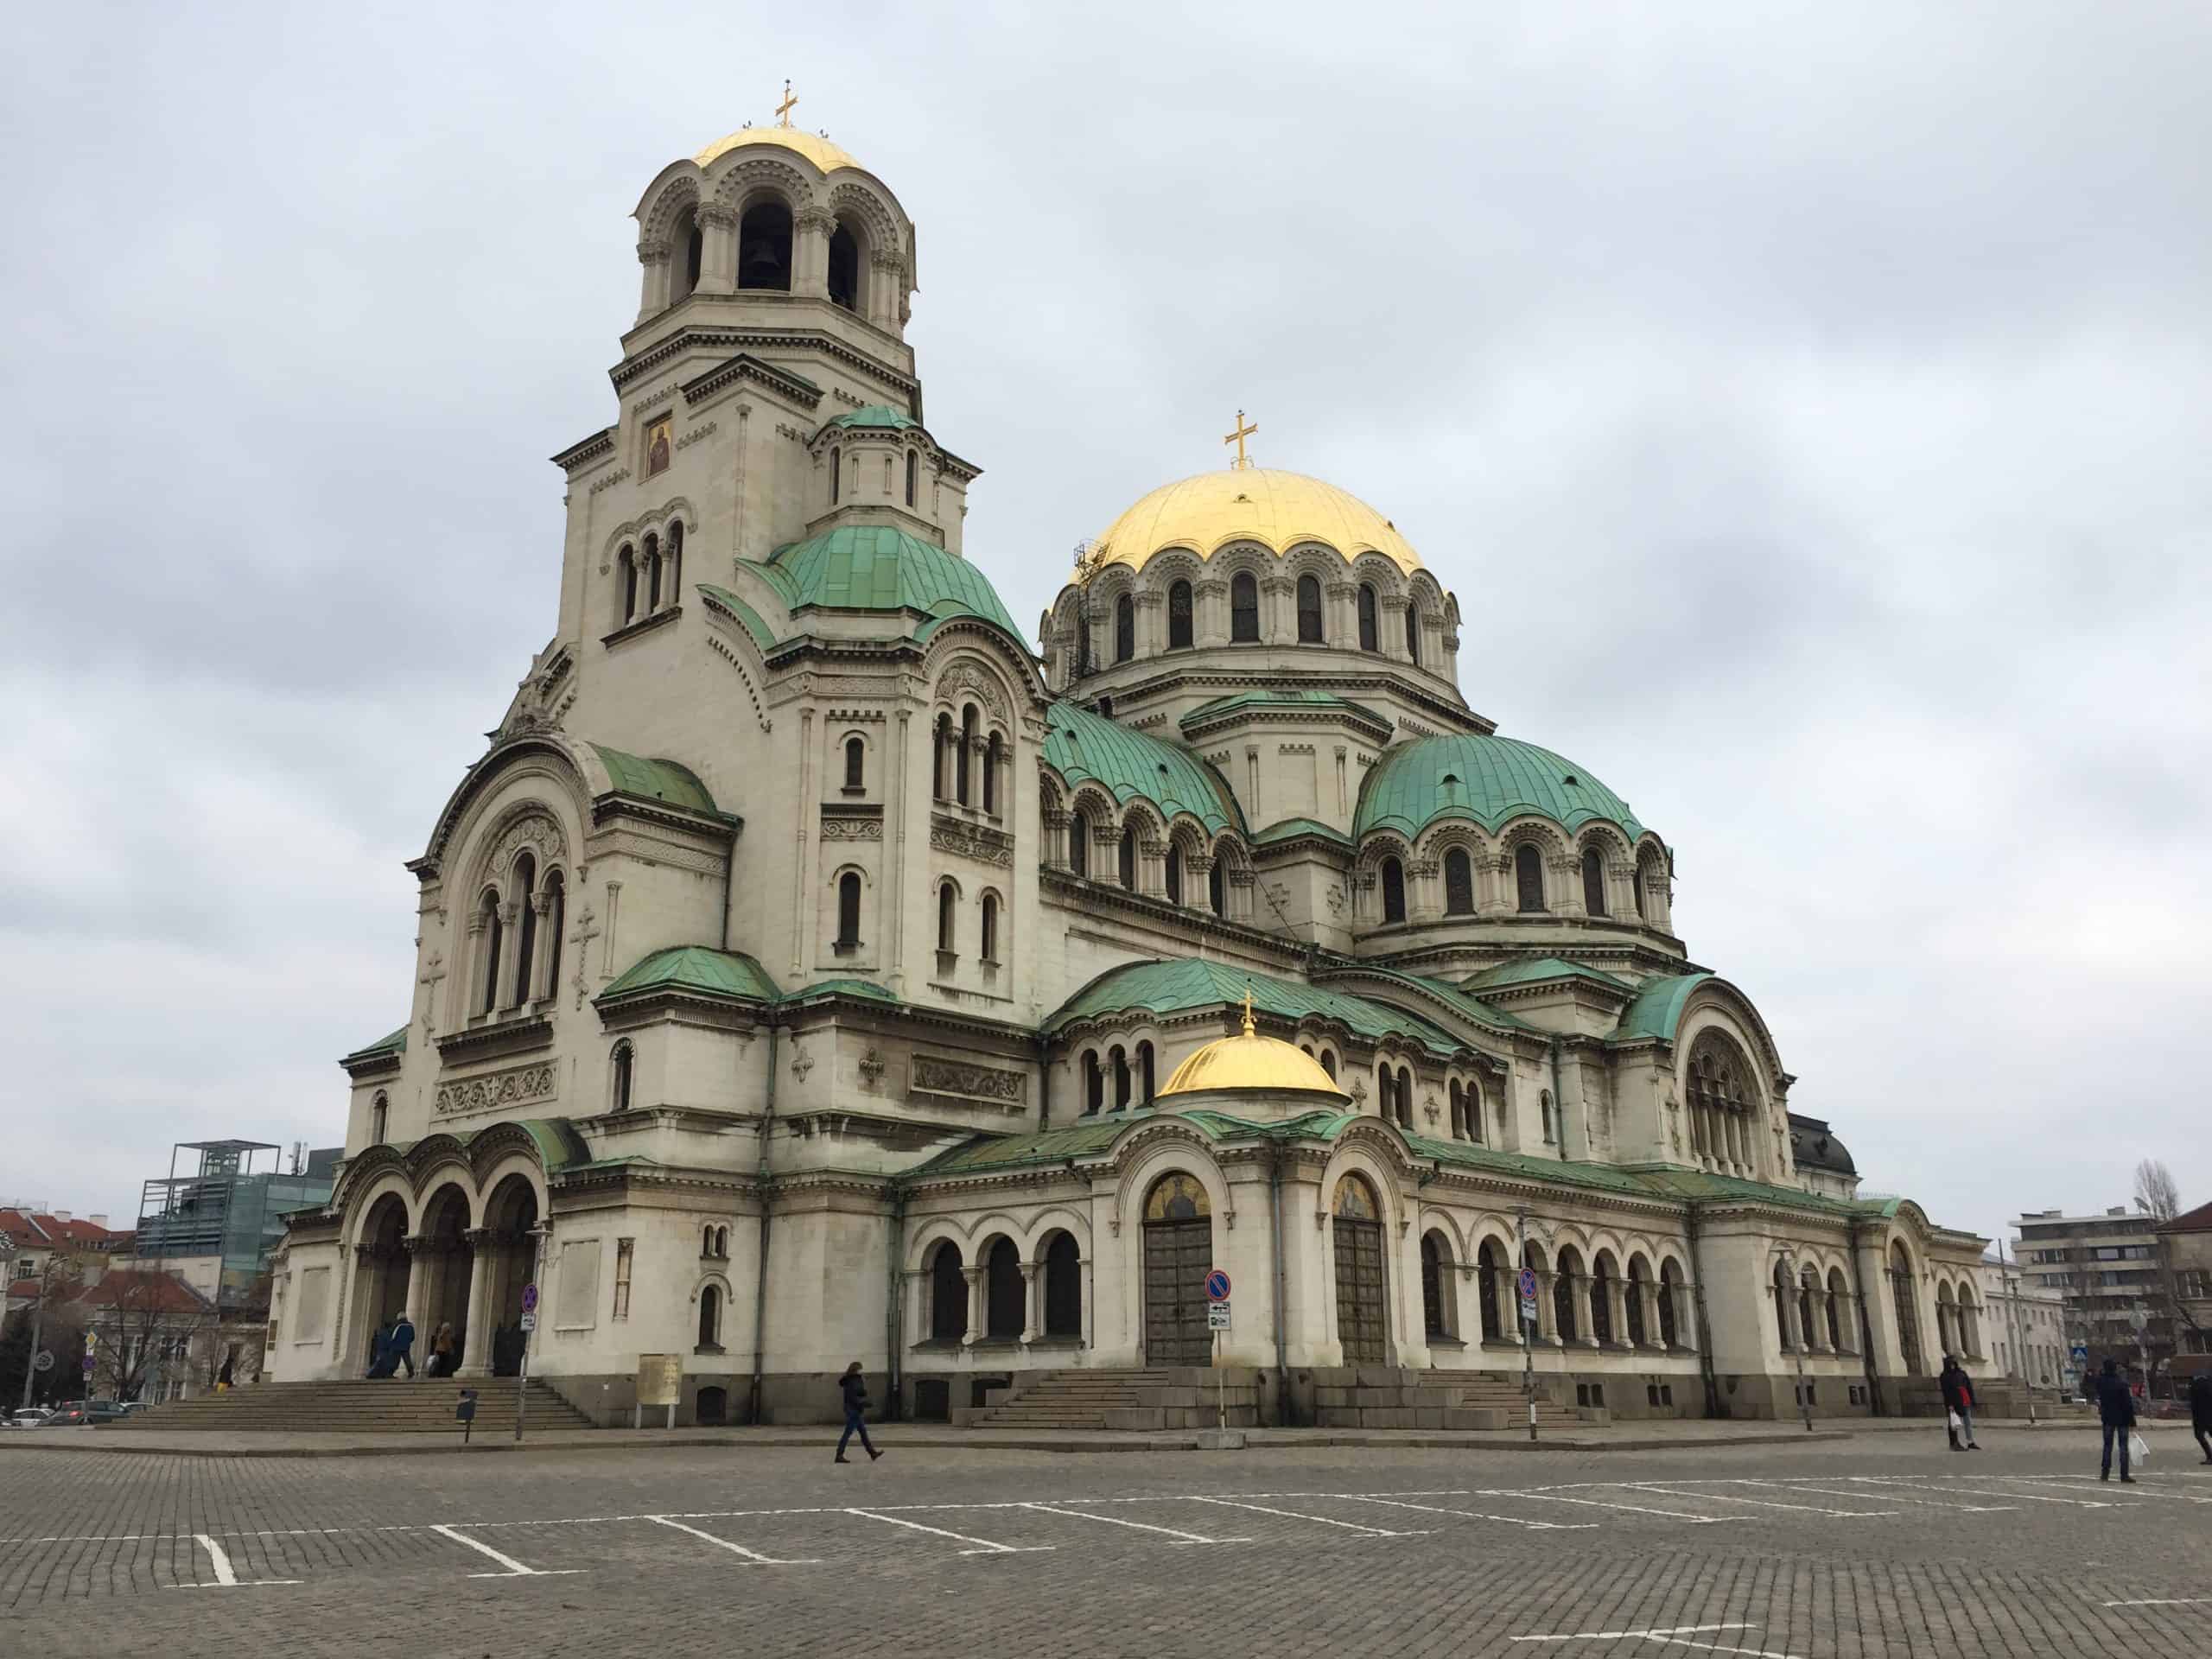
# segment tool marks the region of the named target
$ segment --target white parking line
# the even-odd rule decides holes
[[[1494,1521],[1529,1529],[1560,1530],[1597,1529],[1599,1523],[1566,1523],[1550,1522],[1406,1502],[1399,1499],[1355,1494],[1347,1496],[1357,1501],[1452,1516]]]
[[[845,1510],[845,1513],[947,1538],[976,1547],[959,1553],[964,1554],[1018,1553],[1042,1553],[1054,1549],[1054,1546],[1009,1546],[932,1527],[887,1514],[855,1508]]]
[[[1479,1495],[1497,1496],[1592,1506],[1677,1519],[1689,1524],[1717,1524],[1746,1521],[1749,1517],[1700,1516],[1694,1513],[1569,1497],[1548,1492],[1529,1491],[1517,1492],[1504,1489],[1485,1489]]]
[[[1675,1491],[1678,1488],[1700,1484],[1688,1481],[1622,1483],[1631,1490],[1654,1491],[1662,1496],[1689,1496],[1713,1501],[1848,1517],[1875,1517],[1895,1516],[1903,1512],[1893,1510],[1844,1510],[1824,1506],[1814,1506],[1748,1497],[1732,1494]],[[1717,1480],[1709,1484],[1732,1484]]]
[[[1023,1503],[1019,1507],[1043,1513],[1083,1519],[1163,1535],[1187,1542],[1199,1544],[1230,1544],[1253,1542],[1249,1538],[1211,1538],[1160,1526],[1125,1520],[1120,1517],[1056,1507],[1049,1503]]]
[[[1671,1627],[1578,1633],[1518,1636],[1511,1638],[1515,1642],[1535,1643],[1590,1640],[1618,1640],[1757,1629],[1756,1625],[1746,1623],[1732,1622]]]
[[[2077,1507],[2101,1508],[2113,1507],[2108,1502],[2003,1491],[1993,1491],[1957,1485],[1938,1486],[1899,1477],[1877,1477],[1846,1476],[1854,1484],[1871,1484],[1884,1488],[1904,1487],[1917,1490],[1955,1492],[1969,1496],[1995,1496]]]
[[[1373,1535],[1390,1537],[1427,1535],[1429,1529],[1402,1531],[1374,1528],[1327,1517],[1270,1508],[1264,1505],[1224,1498],[1192,1495],[1186,1500],[1239,1508],[1283,1517],[1313,1522]]]
[[[2115,1507],[2139,1498],[2157,1498],[2199,1504],[2212,1503],[2212,1497],[2165,1491],[2146,1484],[2140,1477],[2128,1488],[2122,1488],[2096,1477],[2068,1475],[1997,1476],[2008,1481],[2027,1481],[2053,1484],[2098,1485],[2109,1492],[2111,1503]]]
[[[1942,1508],[1972,1513],[1999,1512],[2016,1509],[2016,1504],[1987,1506],[1947,1503],[1934,1499],[1897,1494],[1897,1500],[1917,1506]],[[1802,1480],[1781,1481],[1747,1481],[1744,1484],[1777,1487],[1783,1490],[1822,1493],[1826,1495],[1865,1499],[1868,1495],[1863,1492],[1840,1491],[1830,1488],[1812,1485]]]
[[[2181,1599],[2148,1599],[2128,1600],[2109,1601],[2101,1604],[2107,1608],[2120,1608],[2139,1606],[2160,1606],[2212,1605],[2212,1599],[2198,1598]]]
[[[427,1529],[462,1544],[499,1563],[506,1571],[499,1573],[474,1573],[467,1575],[472,1578],[494,1578],[520,1576],[562,1576],[580,1574],[585,1569],[563,1569],[548,1570],[533,1568],[461,1532],[453,1525],[437,1524]]]
[[[766,1565],[797,1565],[820,1564],[819,1559],[788,1560],[770,1557],[664,1516],[645,1517],[656,1523],[689,1535],[744,1558],[747,1562]]]
[[[207,1534],[194,1534],[193,1537],[197,1544],[207,1551],[215,1579],[214,1585],[175,1585],[168,1587],[179,1589],[196,1589],[215,1587],[249,1587],[275,1585],[296,1585],[302,1581],[296,1580],[240,1581],[227,1552]]]

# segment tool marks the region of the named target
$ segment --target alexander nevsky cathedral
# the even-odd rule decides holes
[[[1462,694],[1463,610],[1382,509],[1319,479],[1249,465],[1242,416],[1221,468],[1147,489],[1090,541],[1032,639],[963,544],[969,496],[982,472],[930,426],[906,327],[918,276],[916,227],[880,176],[825,137],[777,124],[744,129],[662,170],[637,206],[642,302],[613,371],[611,423],[563,448],[567,533],[544,574],[556,625],[480,755],[425,830],[405,1023],[349,1055],[346,1160],[329,1209],[296,1216],[276,1274],[267,1373],[280,1381],[359,1376],[378,1325],[404,1309],[423,1335],[452,1325],[462,1380],[530,1370],[598,1422],[629,1421],[644,1369],[680,1371],[678,1423],[834,1418],[836,1373],[860,1359],[874,1396],[920,1418],[1179,1425],[1226,1404],[1231,1421],[1479,1427],[1547,1414],[1765,1417],[1898,1411],[1947,1351],[1981,1352],[1978,1236],[1937,1227],[1910,1200],[1860,1198],[1853,1160],[1825,1122],[1789,1113],[1791,1073],[1750,991],[1691,957],[1673,906],[1673,845],[1581,763],[1496,728]],[[1214,1268],[1230,1283],[1225,1331],[1205,1289]]]

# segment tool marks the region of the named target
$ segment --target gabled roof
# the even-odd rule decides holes
[[[712,997],[772,1003],[780,996],[772,979],[755,959],[742,952],[725,951],[701,945],[671,947],[651,953],[618,977],[594,999],[598,1003],[651,991],[674,990]]]
[[[995,625],[1027,652],[1027,642],[988,580],[975,565],[898,527],[887,525],[844,524],[777,550],[768,561],[751,565],[774,587],[794,614],[810,607],[830,609],[912,613],[937,621],[955,615],[972,615]]]
[[[1217,698],[1194,708],[1181,716],[1179,723],[1184,731],[1239,712],[1274,709],[1319,713],[1340,712],[1389,732],[1393,723],[1389,717],[1328,691],[1308,688],[1256,689]]]
[[[1181,746],[1122,728],[1110,719],[1070,702],[1056,701],[1047,705],[1048,728],[1043,758],[1074,786],[1093,780],[1109,790],[1118,804],[1140,797],[1160,810],[1165,817],[1187,811],[1199,820],[1210,836],[1227,829],[1243,830],[1243,820],[1232,791],[1210,765]]]
[[[1539,1027],[1491,1006],[1467,990],[1442,979],[1372,963],[1357,962],[1330,970],[1330,974],[1362,974],[1405,984],[1432,995],[1474,1023],[1504,1031],[1535,1032]]]
[[[1308,986],[1215,962],[1179,958],[1128,964],[1099,976],[1047,1019],[1043,1028],[1050,1033],[1077,1020],[1138,1007],[1160,1014],[1240,1003],[1249,989],[1255,1008],[1293,1022],[1309,1015],[1336,1020],[1370,1041],[1397,1036],[1439,1053],[1456,1052],[1465,1046],[1443,1029],[1418,1016],[1357,995]]]
[[[1353,844],[1350,837],[1331,826],[1314,819],[1301,817],[1281,820],[1262,830],[1252,836],[1250,844],[1255,849],[1305,836],[1314,836],[1349,849]]]
[[[151,1269],[111,1268],[98,1281],[82,1289],[71,1300],[78,1305],[92,1308],[119,1308],[127,1313],[203,1313],[213,1311],[216,1305],[180,1278],[167,1273]]]
[[[825,423],[825,428],[853,429],[858,428],[922,430],[921,423],[903,412],[887,405],[877,404],[865,406],[835,417]]]
[[[722,816],[704,784],[686,766],[670,760],[640,758],[594,742],[590,745],[606,767],[615,793],[658,802],[713,817]]]
[[[2208,1203],[2177,1215],[2157,1229],[2160,1233],[2204,1232],[2212,1230],[2212,1203]]]
[[[1624,992],[1632,988],[1629,982],[1592,967],[1555,957],[1543,957],[1510,961],[1471,976],[1461,983],[1470,991],[1498,990],[1510,987],[1560,978],[1583,978]]]
[[[1364,781],[1356,817],[1355,836],[1389,827],[1411,839],[1436,820],[1454,817],[1472,820],[1494,831],[1515,817],[1534,813],[1573,831],[1594,818],[1613,823],[1634,842],[1643,830],[1625,802],[1576,763],[1537,746],[1492,734],[1468,733],[1425,737],[1387,749]]]

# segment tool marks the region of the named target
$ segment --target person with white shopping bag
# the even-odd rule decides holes
[[[1951,1450],[1980,1450],[1974,1427],[1974,1397],[1969,1376],[1952,1355],[1946,1354],[1939,1377],[1939,1385],[1946,1414],[1949,1445]]]
[[[2115,1361],[2106,1358],[2096,1387],[2102,1433],[2102,1462],[2100,1479],[2110,1479],[2113,1449],[2116,1440],[2120,1449],[2120,1481],[2133,1484],[2130,1462],[2142,1454],[2135,1449],[2143,1444],[2135,1433],[2136,1416],[2133,1397],[2125,1380],[2118,1376]]]

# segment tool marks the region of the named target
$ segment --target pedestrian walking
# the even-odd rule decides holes
[[[2137,1421],[2134,1399],[2126,1381],[2118,1376],[2115,1361],[2106,1358],[2096,1387],[2102,1433],[2102,1461],[2100,1479],[2110,1478],[2115,1439],[2119,1446],[2120,1478],[2123,1484],[2134,1484],[2130,1471],[2130,1438]]]
[[[1939,1377],[1939,1384],[1945,1409],[1950,1450],[1980,1450],[1975,1436],[1973,1414],[1974,1399],[1970,1377],[1953,1356],[1946,1354]]]
[[[2191,1380],[2189,1395],[2193,1433],[2205,1455],[2204,1462],[2212,1465],[2212,1371],[2200,1370]]]
[[[369,1364],[365,1374],[367,1378],[379,1379],[391,1375],[391,1342],[393,1321],[387,1319],[380,1321],[372,1338]]]
[[[385,1375],[396,1375],[399,1366],[404,1365],[410,1380],[415,1380],[417,1375],[410,1353],[416,1337],[415,1327],[406,1313],[403,1310],[392,1328],[390,1349],[392,1367]]]
[[[453,1375],[456,1363],[456,1341],[452,1323],[442,1322],[433,1338],[424,1374],[430,1377],[448,1377]]]
[[[834,1461],[842,1464],[849,1461],[845,1455],[847,1445],[856,1432],[871,1460],[880,1458],[880,1453],[871,1443],[864,1421],[864,1412],[868,1402],[861,1361],[852,1361],[840,1380],[844,1418],[844,1429],[837,1446]]]

